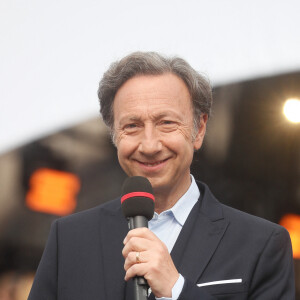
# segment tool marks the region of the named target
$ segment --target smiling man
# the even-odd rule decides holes
[[[181,58],[167,58],[156,53],[136,52],[113,64],[103,76],[98,92],[103,120],[111,130],[112,138],[117,150],[119,163],[128,176],[143,176],[148,178],[152,185],[155,198],[155,212],[148,228],[140,228],[129,231],[121,211],[120,198],[93,209],[60,219],[53,223],[47,245],[42,258],[29,299],[33,300],[50,299],[124,299],[129,300],[133,299],[132,277],[144,276],[151,289],[150,299],[194,300],[223,299],[294,299],[293,261],[290,240],[287,231],[280,226],[225,206],[218,202],[204,183],[196,182],[190,171],[194,152],[202,146],[212,102],[210,83]]]

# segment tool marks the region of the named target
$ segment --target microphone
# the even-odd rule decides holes
[[[123,185],[122,191],[121,204],[123,213],[125,217],[128,221],[129,229],[131,230],[135,228],[148,227],[148,221],[152,219],[154,212],[154,200],[153,192],[151,184],[147,178],[139,176],[134,176],[126,179]],[[137,276],[133,278],[134,284],[134,292],[135,300],[146,300],[148,295],[148,289],[149,287],[146,280],[142,277]]]

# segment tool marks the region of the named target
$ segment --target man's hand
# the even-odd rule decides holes
[[[165,244],[159,240],[159,238],[147,228],[138,228],[130,231],[129,232],[124,240],[124,247],[122,253],[125,259],[124,268],[126,272],[125,279],[126,281],[136,276],[143,276],[147,281],[152,291],[156,297],[165,297],[172,298],[172,289],[179,277],[179,274],[174,264]],[[137,260],[137,253],[139,253],[139,263]]]

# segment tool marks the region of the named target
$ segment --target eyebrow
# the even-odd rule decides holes
[[[176,117],[180,119],[181,119],[181,116],[174,112],[170,111],[168,112],[164,112],[158,113],[156,116],[155,114],[152,116],[150,117],[156,121],[162,119],[166,117]],[[120,120],[120,124],[121,126],[125,123],[129,121],[132,122],[138,122],[142,121],[142,117],[135,115],[128,115],[130,116],[125,116]]]
[[[140,121],[141,119],[142,118],[134,115],[132,116],[125,116],[120,120],[120,124],[123,124],[124,122],[133,121]]]

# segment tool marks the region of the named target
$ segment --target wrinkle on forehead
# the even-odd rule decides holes
[[[129,98],[119,98],[114,102],[114,108],[117,104],[119,108],[117,111],[114,109],[115,120],[119,118],[119,122],[125,119],[139,120],[137,119],[148,118],[153,120],[169,116],[178,118],[182,121],[186,119],[188,114],[192,114],[190,115],[193,116],[193,112],[191,103],[190,102],[187,110],[186,104],[187,99],[172,98],[168,97],[164,98],[160,96],[161,97],[152,97],[153,94],[149,95],[141,94],[141,96],[134,95]],[[178,107],[182,108],[178,111]],[[176,109],[173,107],[176,106]]]
[[[149,120],[153,122],[158,121],[164,118],[171,118],[175,120],[179,121],[183,123],[186,123],[187,119],[183,117],[183,114],[178,114],[177,112],[170,110],[166,111],[164,110],[160,112],[161,111],[153,111],[153,108],[149,108],[141,111],[141,113],[133,112],[135,113],[126,113],[121,117],[119,122],[119,126],[121,126],[126,122],[130,121],[135,122],[143,122],[147,120]]]
[[[188,90],[185,84],[180,78],[173,74],[163,74],[165,75],[151,76],[141,76],[130,79],[120,88],[116,94],[113,105],[115,125],[114,128],[118,128],[124,122],[130,120],[151,121],[156,120],[165,116],[175,117],[179,121],[188,125],[193,118],[193,111],[191,98]]]

